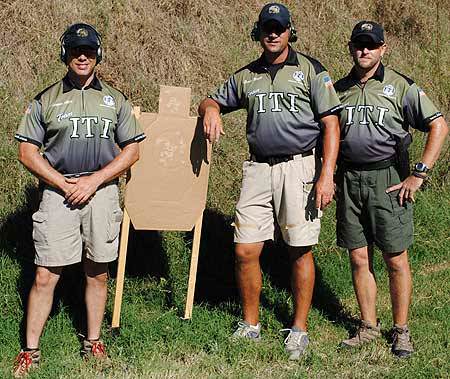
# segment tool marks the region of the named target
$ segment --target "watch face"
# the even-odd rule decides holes
[[[424,172],[428,171],[428,169],[427,165],[421,162],[417,162],[419,163],[416,163],[415,167],[415,171],[420,172]]]

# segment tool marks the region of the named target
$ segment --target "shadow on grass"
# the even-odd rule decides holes
[[[239,303],[238,291],[235,284],[234,267],[234,255],[232,218],[208,208],[204,213],[196,286],[195,302],[215,307],[225,303]],[[24,305],[24,316],[30,289],[34,279],[35,272],[31,214],[39,207],[39,190],[33,186],[26,188],[27,204],[9,217],[0,230],[1,242],[4,246],[7,256],[21,264],[21,273],[17,280],[17,289]],[[175,288],[176,280],[186,280],[179,291],[183,291],[187,286],[187,277],[171,277],[171,266],[167,255],[163,250],[163,238],[160,233],[152,231],[136,231],[131,225],[128,244],[126,278],[141,277],[169,278],[169,284]],[[55,292],[55,297],[51,315],[58,311],[61,306],[65,307],[76,331],[85,335],[86,325],[86,315],[84,301],[84,277],[81,264],[65,267]],[[286,246],[282,243],[267,242],[261,258],[261,267],[277,291],[289,290],[289,276],[290,268]],[[328,283],[323,278],[320,268],[316,268],[316,281],[313,304],[326,318],[343,326],[350,331],[354,328],[354,320],[347,314]],[[280,297],[266,297],[263,290],[261,300],[262,306],[272,311],[280,322],[289,327],[292,316],[289,305]],[[20,330],[21,342],[24,343],[25,327],[25,318],[22,319]],[[117,277],[117,262],[110,265],[111,277]],[[174,296],[171,292],[167,299],[167,306],[173,306]],[[106,322],[111,322],[111,311],[107,310]],[[191,233],[187,233],[185,240],[192,240]],[[188,265],[190,256],[186,258],[182,265]],[[189,268],[185,267],[183,271],[188,272]],[[183,297],[186,293],[181,293],[179,297]],[[187,246],[188,251],[192,246]]]
[[[0,244],[7,256],[20,264],[20,273],[15,284],[23,305],[23,315],[20,325],[20,344],[25,347],[26,313],[29,293],[34,280],[36,267],[34,263],[34,257],[35,253],[32,235],[32,214],[39,208],[40,192],[36,186],[29,186],[25,188],[26,202],[24,206],[9,216],[0,229]],[[162,277],[167,275],[167,263],[161,247],[161,238],[157,232],[137,231],[130,227],[126,276],[131,277],[153,276]],[[76,332],[82,335],[86,335],[86,313],[84,299],[85,280],[82,264],[80,263],[65,267],[55,290],[54,299],[50,317],[56,314],[61,308],[65,307]],[[110,274],[112,278],[116,276],[117,262],[110,264]],[[110,321],[111,316],[108,311],[105,320]]]
[[[224,302],[239,302],[238,292],[235,284],[234,265],[234,252],[232,218],[219,213],[211,209],[207,209],[204,213],[204,217],[198,267],[197,283],[195,297],[196,303],[205,303],[212,306],[217,306]],[[355,330],[356,321],[344,308],[335,294],[331,286],[324,279],[321,268],[316,266],[316,280],[312,306],[318,310],[327,319],[341,325],[350,332]],[[267,241],[261,256],[261,268],[268,278],[271,284],[278,292],[284,290],[290,292],[290,266],[287,248],[283,241],[274,242]],[[280,297],[271,298],[266,295],[264,289],[261,296],[261,305],[272,311],[280,322],[287,326],[291,325],[291,311],[289,305]]]

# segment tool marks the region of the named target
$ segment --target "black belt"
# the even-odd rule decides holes
[[[259,156],[254,154],[250,154],[250,160],[254,162],[261,163],[267,163],[271,166],[284,162],[287,162],[293,160],[295,156],[299,155],[303,157],[309,156],[314,154],[314,153],[313,149],[309,150],[309,151],[297,154],[286,155],[274,156]]]
[[[341,168],[345,170],[368,171],[383,169],[390,167],[395,165],[396,161],[395,162],[395,158],[390,158],[383,160],[379,161],[370,163],[358,163],[354,162],[344,161],[339,164],[339,168]]]

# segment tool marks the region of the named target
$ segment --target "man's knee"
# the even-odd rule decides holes
[[[351,265],[353,270],[355,270],[367,268],[371,265],[371,257],[367,248],[357,248],[359,249],[352,250],[349,252]]]
[[[263,242],[259,243],[236,243],[235,248],[235,260],[237,264],[249,264],[259,262],[259,258],[263,247]]]
[[[51,290],[55,288],[60,276],[61,268],[53,268],[37,267],[36,274],[34,283],[35,287],[39,290]]]
[[[393,254],[384,254],[384,259],[389,273],[397,273],[408,272],[409,270],[409,263],[406,249],[405,251],[399,253]]]
[[[108,268],[107,263],[99,263],[86,259],[84,266],[86,278],[88,284],[92,283],[98,285],[106,285],[108,278]]]

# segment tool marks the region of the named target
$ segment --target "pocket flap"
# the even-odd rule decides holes
[[[34,222],[41,223],[47,220],[47,214],[45,212],[37,211],[32,215],[32,219]]]

